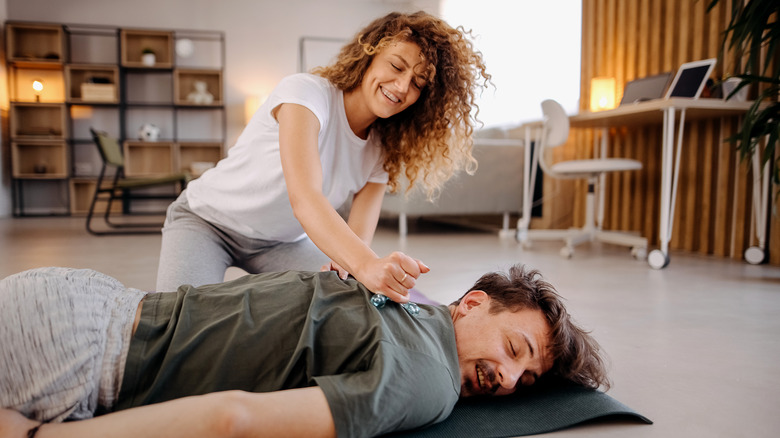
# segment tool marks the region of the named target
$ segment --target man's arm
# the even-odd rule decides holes
[[[284,437],[335,437],[336,433],[333,419],[323,391],[318,386],[267,393],[251,393],[239,391],[222,392],[184,398],[157,404],[124,410],[88,420],[44,425],[39,431],[35,438],[47,438],[51,437],[74,438],[102,437],[123,438],[153,437],[170,438],[180,437],[187,438],[214,437],[227,438]],[[0,437],[26,437],[26,429],[21,436],[18,431],[9,431],[0,426]]]

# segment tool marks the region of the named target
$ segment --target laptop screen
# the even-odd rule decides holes
[[[667,98],[676,97],[694,98],[695,99],[699,97],[715,64],[716,59],[711,59],[686,63],[681,66],[670,87]]]
[[[661,74],[635,79],[626,84],[620,105],[630,104],[643,101],[663,98],[672,75],[671,71]]]

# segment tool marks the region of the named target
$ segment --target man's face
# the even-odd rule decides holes
[[[552,363],[549,357],[550,332],[548,324],[540,310],[523,309],[515,312],[504,310],[494,314],[489,312],[491,300],[483,291],[470,291],[461,301],[455,309],[453,318],[461,375],[461,396],[486,395],[505,395],[514,392],[518,385],[531,385],[544,373],[550,370]]]

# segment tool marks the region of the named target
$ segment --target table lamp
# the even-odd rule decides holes
[[[594,77],[591,81],[591,96],[590,107],[591,111],[600,111],[615,108],[615,92],[616,82],[614,78],[610,77]]]
[[[37,79],[32,81],[32,87],[35,93],[36,97],[36,102],[40,102],[40,96],[42,92],[43,88],[43,84],[41,80]]]

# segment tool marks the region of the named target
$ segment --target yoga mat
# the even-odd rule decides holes
[[[450,416],[442,422],[426,428],[390,434],[388,437],[431,438],[477,438],[510,437],[540,434],[563,429],[591,420],[610,417],[623,417],[635,420],[639,423],[652,424],[651,420],[611,397],[603,392],[586,388],[561,379],[548,378],[508,396],[469,398],[460,399]],[[422,293],[413,289],[411,297],[413,301],[426,304],[436,304]]]
[[[540,383],[512,395],[491,397],[461,399],[456,405],[451,415],[442,422],[426,428],[391,434],[390,437],[427,438],[440,437],[445,438],[476,438],[524,436],[550,432],[570,427],[594,419],[610,417],[624,417],[635,420],[640,423],[652,424],[651,420],[602,392],[585,388],[571,383],[559,380]]]

